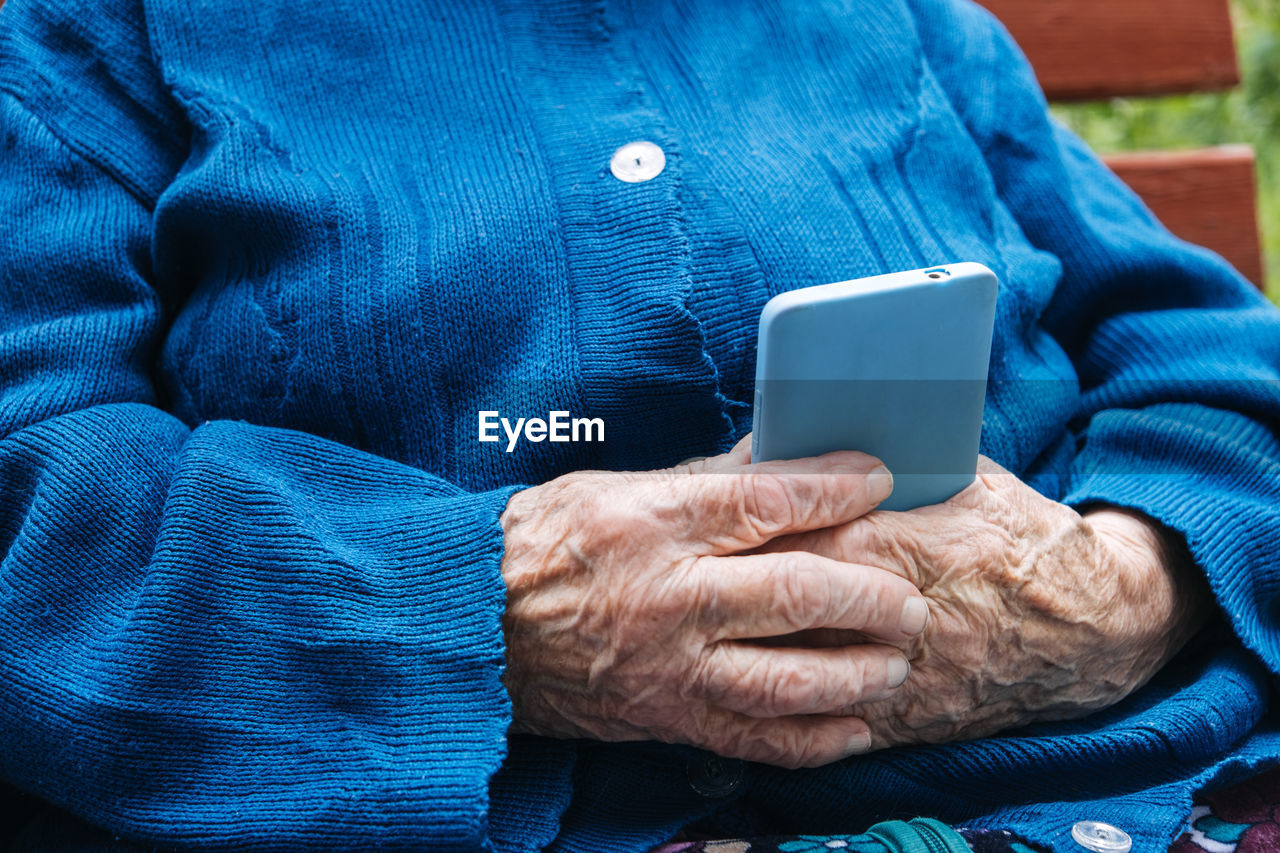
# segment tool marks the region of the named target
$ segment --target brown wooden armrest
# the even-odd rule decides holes
[[[1247,145],[1228,145],[1187,151],[1116,154],[1104,158],[1108,165],[1139,194],[1160,220],[1178,236],[1216,251],[1232,264],[1247,278],[1259,286],[1263,283],[1263,264],[1259,246],[1254,151]]]

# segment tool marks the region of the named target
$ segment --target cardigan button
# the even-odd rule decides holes
[[[1116,827],[1098,821],[1079,821],[1072,827],[1072,837],[1081,846],[1094,853],[1128,853],[1133,845],[1129,835]]]
[[[610,162],[610,170],[616,178],[625,182],[636,183],[650,180],[662,172],[665,166],[665,154],[656,144],[646,141],[635,141],[622,146],[615,151]]]
[[[708,798],[722,798],[731,795],[742,786],[744,775],[744,765],[741,760],[724,758],[711,754],[704,754],[690,759],[686,765],[686,774],[690,787],[699,795]]]

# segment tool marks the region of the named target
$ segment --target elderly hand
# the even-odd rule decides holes
[[[992,461],[982,457],[976,482],[945,503],[908,512],[879,512],[832,529],[776,539],[762,550],[808,550],[835,560],[882,567],[916,583],[930,602],[930,623],[919,639],[901,645],[912,657],[913,673],[901,690],[885,700],[853,703],[847,711],[870,724],[874,747],[978,737],[1029,722],[1077,717],[1119,701],[1148,680],[1203,622],[1211,607],[1188,556],[1164,540],[1154,526],[1136,514],[1112,510],[1081,514],[1040,495]],[[802,639],[821,647],[857,640],[849,632],[809,632]]]
[[[505,682],[514,706],[514,730],[611,741],[651,739],[697,745],[725,755],[791,767],[820,765],[870,748],[868,726],[858,718],[832,714],[854,703],[887,697],[907,674],[906,660],[892,645],[862,642],[833,648],[771,647],[750,640],[818,628],[856,630],[860,637],[902,644],[924,627],[925,605],[915,586],[893,573],[810,553],[739,554],[778,537],[845,524],[864,515],[889,493],[891,479],[869,455],[842,452],[796,463],[747,465],[745,442],[730,455],[665,471],[641,474],[592,472],[570,474],[514,495],[502,517],[506,548],[501,570],[509,592],[504,624],[508,665]]]

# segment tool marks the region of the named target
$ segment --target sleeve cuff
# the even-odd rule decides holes
[[[1098,502],[1136,509],[1183,535],[1194,559],[1204,574],[1228,622],[1247,647],[1259,655],[1273,673],[1280,674],[1280,614],[1275,607],[1280,590],[1280,442],[1265,426],[1242,415],[1191,404],[1164,404],[1137,410],[1107,410],[1096,415],[1089,425],[1086,445],[1073,463],[1062,502],[1077,508]]]

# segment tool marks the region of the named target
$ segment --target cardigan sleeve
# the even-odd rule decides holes
[[[159,407],[151,367],[171,313],[149,279],[151,219],[147,181],[160,172],[155,140],[138,139],[131,163],[111,159],[113,141],[74,139],[32,107],[59,91],[46,79],[21,74],[22,52],[34,49],[5,16],[0,104],[0,372],[0,776],[6,781],[126,837],[149,844],[246,849],[480,849],[486,847],[488,782],[503,760],[511,706],[502,686],[502,535],[498,519],[512,488],[474,494],[414,468],[305,433],[229,420],[188,425]],[[121,104],[119,81],[91,65],[81,81],[86,98]],[[123,108],[99,121],[117,132],[132,120]]]
[[[1080,406],[1071,424],[1078,450],[1061,476],[1061,500],[1075,507],[1102,502],[1137,509],[1182,533],[1235,632],[1276,673],[1280,673],[1280,377],[1280,313],[1219,256],[1174,238],[1078,138],[1052,119],[1029,66],[1006,31],[989,13],[966,0],[912,0],[928,65],[984,155],[998,195],[1032,245],[1061,261],[1062,280],[1039,320],[1074,363],[1080,385]]]

